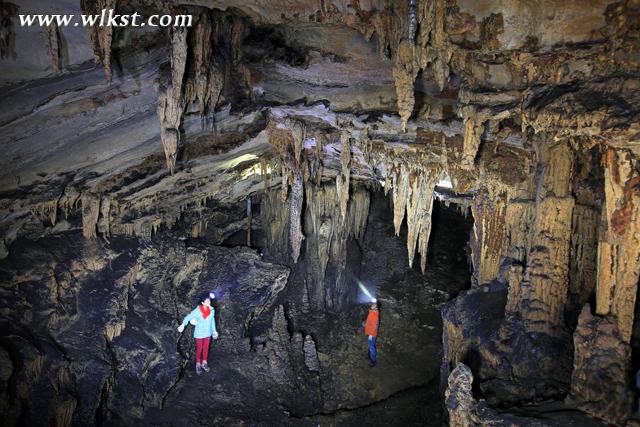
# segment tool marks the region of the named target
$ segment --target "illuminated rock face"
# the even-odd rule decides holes
[[[54,13],[53,5],[35,0],[24,5],[0,3],[0,143],[4,154],[0,173],[0,258],[10,273],[2,289],[9,295],[30,275],[13,268],[21,249],[45,240],[82,248],[64,268],[53,258],[37,262],[38,282],[50,277],[52,294],[61,296],[84,275],[106,274],[115,294],[131,287],[132,274],[108,270],[103,264],[127,253],[116,241],[142,247],[155,241],[204,241],[213,246],[254,246],[273,264],[255,266],[256,278],[281,266],[290,272],[266,287],[258,286],[259,307],[238,321],[246,326],[261,317],[264,340],[249,350],[271,352],[268,376],[283,384],[305,372],[298,393],[310,392],[307,404],[283,393],[280,399],[296,401],[297,415],[337,410],[339,406],[322,407],[322,366],[330,350],[308,330],[291,331],[287,301],[296,290],[300,306],[318,316],[347,316],[357,298],[357,282],[365,275],[367,230],[384,219],[401,242],[402,253],[391,251],[404,272],[419,269],[426,277],[440,267],[431,253],[439,203],[452,204],[474,221],[467,245],[471,271],[461,270],[472,286],[442,308],[443,356],[440,367],[441,392],[467,380],[466,370],[447,385],[449,375],[459,362],[468,365],[480,395],[491,405],[518,405],[542,399],[564,401],[591,415],[619,425],[632,415],[628,397],[637,346],[636,296],[640,274],[640,109],[640,5],[637,0],[559,1],[378,0],[284,1],[177,0],[166,10],[164,2],[60,1],[56,13],[87,13],[113,6],[124,12],[193,14],[194,22],[190,29],[18,27],[17,13]],[[16,371],[24,386],[9,393],[13,399],[29,399],[30,385],[50,362],[36,358],[24,359],[22,347],[8,346],[0,356],[15,366],[2,372],[6,383]],[[61,425],[96,411],[60,391],[54,417]],[[99,334],[110,344],[129,331],[121,303]],[[119,404],[107,392],[116,382],[109,367],[92,367],[103,372],[98,400],[115,414]],[[605,406],[595,377],[616,376],[608,390],[623,397]],[[57,390],[82,389],[63,369]],[[168,274],[176,284],[194,272],[181,265]],[[166,397],[151,396],[135,407],[163,407]],[[468,415],[450,411],[451,422],[474,423]],[[108,353],[114,363],[139,357]],[[582,344],[591,337],[598,343],[596,350]],[[354,390],[338,387],[346,401]],[[52,306],[76,304],[53,299]],[[376,400],[390,395],[377,389]],[[380,206],[379,192],[389,199]],[[596,314],[588,318],[587,302]]]

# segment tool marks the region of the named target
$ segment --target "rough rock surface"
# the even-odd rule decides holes
[[[449,413],[449,422],[451,426],[469,427],[478,426],[501,426],[505,427],[512,426],[538,427],[565,426],[600,426],[600,424],[582,415],[572,413],[570,408],[559,406],[546,406],[542,405],[530,407],[518,414],[498,411],[489,407],[483,399],[477,401],[473,396],[473,375],[469,367],[460,362],[448,377],[448,386],[445,396],[445,404]]]
[[[296,278],[305,261],[294,269],[268,261],[252,248],[205,245],[206,237],[187,240],[178,233],[162,231],[149,240],[115,236],[108,242],[83,239],[79,222],[73,229],[37,240],[18,239],[8,257],[1,262],[2,356],[11,363],[4,364],[3,412],[9,425],[26,423],[91,424],[165,423],[171,419],[180,424],[197,423],[203,412],[214,411],[212,422],[303,425],[328,421],[349,425],[384,415],[388,404],[399,414],[415,402],[425,405],[437,395],[438,352],[441,330],[436,307],[426,314],[421,307],[438,306],[466,284],[466,275],[457,273],[464,256],[460,253],[468,225],[459,219],[458,242],[451,241],[451,230],[437,229],[434,256],[441,257],[439,267],[426,277],[393,258],[405,256],[404,242],[393,236],[387,199],[378,194],[372,214],[370,231],[362,238],[372,249],[362,251],[366,267],[382,273],[363,277],[384,303],[383,327],[379,349],[379,369],[371,370],[366,362],[366,341],[359,326],[365,315],[362,306],[353,306],[332,317],[305,304],[305,282]],[[198,378],[193,369],[195,346],[189,327],[182,335],[176,329],[183,316],[193,308],[199,295],[208,290],[216,291],[216,320],[220,336],[210,350],[211,373]],[[409,412],[403,417],[412,424],[427,418],[426,412]],[[456,211],[442,207],[446,223],[455,224]],[[439,406],[431,404],[431,417],[439,418]],[[458,257],[448,259],[457,247]],[[34,268],[32,260],[40,260]]]
[[[567,397],[567,401],[583,409],[589,414],[597,417],[611,424],[624,424],[633,404],[629,381],[625,379],[630,378],[629,365],[631,350],[629,346],[623,339],[614,321],[610,318],[599,318],[592,315],[590,307],[587,303],[583,309],[578,320],[578,325],[574,334],[574,365],[572,375],[571,390]]]
[[[225,277],[268,276],[263,287],[236,283],[227,290],[251,307],[245,314],[228,299],[220,322],[239,322],[229,338],[219,342],[220,354],[260,361],[247,371],[223,358],[230,383],[249,385],[248,374],[265,381],[254,389],[264,401],[277,402],[263,412],[268,421],[281,420],[284,414],[300,422],[345,421],[382,414],[385,400],[395,408],[432,399],[439,364],[441,388],[458,362],[466,362],[476,378],[476,388],[491,405],[523,407],[541,399],[563,400],[571,385],[571,400],[583,411],[619,424],[631,415],[624,396],[603,409],[599,384],[581,375],[587,365],[595,378],[616,375],[610,386],[621,391],[639,365],[622,348],[638,353],[637,293],[640,274],[640,172],[640,5],[638,0],[563,1],[378,0],[274,1],[185,0],[165,1],[64,0],[53,5],[39,0],[0,3],[0,257],[3,268],[2,390],[16,405],[3,405],[8,420],[30,420],[38,409],[56,423],[139,420],[162,416],[165,405],[180,414],[201,408],[175,393],[192,393],[179,375],[191,345],[167,326],[163,338],[143,336],[149,321],[128,313],[134,309],[174,322],[181,310],[164,305],[170,286],[198,287],[193,275],[217,283],[214,271]],[[388,305],[389,325],[399,336],[380,343],[382,356],[404,347],[401,359],[419,370],[390,369],[382,382],[371,380],[350,357],[361,350],[343,337],[361,315],[352,305],[359,299],[358,282],[380,284],[381,300]],[[78,13],[115,5],[120,12],[192,14],[195,25],[185,30],[18,26],[17,13]],[[434,247],[441,202],[454,204],[474,221],[468,249],[471,268]],[[248,407],[232,408],[244,396],[217,383],[222,423],[236,422]],[[574,351],[574,339],[592,335],[603,343],[598,351]],[[408,354],[440,354],[438,313],[443,308],[442,362]],[[586,302],[594,302],[598,320],[578,322]],[[83,313],[98,332],[86,334],[73,326]],[[149,313],[135,299],[139,292],[162,306]],[[147,356],[170,342],[171,357],[160,362]],[[152,385],[156,374],[175,384],[171,391]],[[40,388],[58,399],[55,404],[31,395]],[[211,264],[211,256],[229,260],[228,271]],[[233,270],[233,256],[254,266]],[[449,303],[470,277],[472,288]],[[381,190],[390,197],[391,205],[376,198]],[[34,328],[50,321],[50,334]],[[131,388],[130,401],[115,391]],[[383,221],[401,240],[388,237]],[[65,342],[84,352],[72,355]],[[620,340],[606,331],[616,325]],[[460,218],[443,214],[447,225]],[[425,419],[420,411],[405,420]],[[410,317],[411,328],[399,320]]]

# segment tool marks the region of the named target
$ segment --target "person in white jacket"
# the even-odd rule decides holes
[[[208,359],[208,354],[211,338],[218,339],[218,333],[216,329],[215,316],[215,311],[211,304],[211,300],[216,296],[212,293],[208,293],[200,299],[198,307],[191,312],[183,319],[182,324],[178,327],[178,331],[182,333],[189,322],[195,326],[193,335],[196,340],[196,373],[201,375],[202,371],[209,372]]]

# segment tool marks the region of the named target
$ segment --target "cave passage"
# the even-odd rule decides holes
[[[640,293],[640,1],[276,0],[0,0],[0,419],[5,426],[182,425],[275,426],[361,425],[629,427],[639,425]],[[186,25],[81,25],[77,18],[109,14],[172,17]],[[377,366],[370,367],[363,325],[373,298],[381,305]],[[196,371],[194,331],[206,325],[201,339],[211,339],[206,372]],[[214,292],[212,318],[198,308],[202,296]],[[202,321],[178,327],[189,312]]]
[[[377,367],[368,367],[366,341],[361,325],[369,305],[353,301],[336,313],[311,308],[301,271],[309,267],[305,253],[290,275],[286,266],[270,262],[255,249],[230,245],[236,239],[227,239],[225,245],[214,246],[204,237],[186,241],[177,237],[181,229],[158,232],[150,241],[116,237],[99,245],[84,245],[78,231],[69,231],[34,241],[19,239],[8,259],[0,262],[3,283],[13,283],[19,275],[29,274],[29,279],[2,297],[20,313],[48,326],[36,329],[17,327],[16,323],[3,327],[2,354],[17,377],[9,385],[9,394],[18,400],[17,384],[24,380],[36,385],[32,395],[34,403],[52,393],[71,403],[80,393],[87,398],[77,400],[75,411],[88,411],[96,423],[117,424],[135,416],[145,423],[198,422],[201,413],[213,413],[215,422],[258,422],[302,424],[331,422],[350,426],[378,422],[423,425],[443,419],[439,383],[442,343],[440,308],[460,290],[470,286],[466,247],[471,221],[455,208],[436,201],[427,272],[407,266],[406,227],[395,237],[390,199],[378,191],[373,192],[364,239],[349,246],[358,256],[348,256],[348,268],[373,290],[382,305]],[[198,377],[193,369],[195,348],[189,326],[183,335],[175,331],[179,321],[195,306],[198,296],[211,289],[216,292],[215,308],[220,339],[213,342],[209,355],[210,372]],[[18,406],[25,419],[37,419],[38,411],[27,401]],[[104,334],[84,335],[104,323]],[[231,215],[240,211],[231,208],[221,211]],[[257,226],[254,235],[263,234]]]

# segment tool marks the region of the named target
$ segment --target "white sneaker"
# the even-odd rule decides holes
[[[197,363],[196,366],[196,374],[200,375],[202,372],[202,367],[200,363]],[[207,369],[208,371],[208,368]]]
[[[202,370],[206,371],[204,372],[209,372],[210,370],[210,368],[209,368],[207,363],[205,361],[201,366]]]

